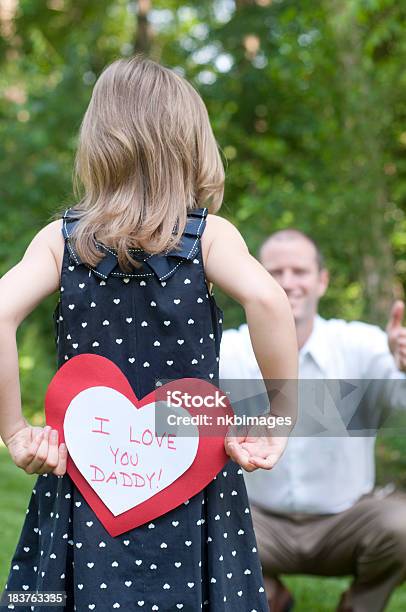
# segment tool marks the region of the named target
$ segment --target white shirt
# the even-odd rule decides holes
[[[298,513],[321,514],[338,513],[352,506],[360,497],[373,489],[375,480],[374,446],[376,437],[349,437],[346,428],[338,414],[337,406],[329,400],[327,392],[325,410],[325,431],[311,436],[299,437],[301,421],[299,417],[283,456],[271,471],[261,470],[245,474],[248,493],[251,501],[264,508],[277,513]],[[326,320],[317,315],[312,333],[299,353],[299,379],[335,379],[335,385],[340,383],[336,380],[403,379],[397,384],[388,384],[379,395],[379,400],[367,396],[371,409],[375,409],[375,403],[379,403],[378,411],[383,407],[406,407],[406,376],[398,370],[388,347],[387,336],[379,327],[356,321],[350,323],[337,319]],[[247,325],[243,325],[238,329],[224,332],[221,345],[220,362],[220,379],[262,379],[253,351]],[[299,392],[299,407],[304,396],[309,404],[309,381],[301,383],[307,391],[303,394]],[[341,423],[343,432],[332,437],[328,430],[336,432]],[[323,422],[323,410],[319,410],[316,421]],[[309,413],[314,407],[307,407]]]

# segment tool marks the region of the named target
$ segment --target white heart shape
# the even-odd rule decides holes
[[[131,318],[133,317],[128,317],[127,319],[126,317],[126,322],[129,323],[131,323],[133,319]]]
[[[166,426],[166,436],[161,440],[162,432],[159,433],[159,441],[155,433],[155,405],[151,403],[138,409],[124,395],[109,387],[98,386],[83,390],[72,400],[66,411],[64,421],[64,435],[68,450],[75,464],[86,480],[103,502],[115,516],[137,506],[169,486],[183,474],[192,464],[195,458],[199,442],[199,431],[196,425],[191,432],[191,425]],[[123,453],[127,453],[127,458],[139,453],[139,468],[126,468],[124,463],[119,463]],[[111,435],[98,435],[94,430],[100,429],[100,422],[96,418],[110,418],[104,429]],[[150,432],[152,442],[148,444],[135,444],[142,432]],[[176,408],[175,413],[184,419],[190,413],[183,408]],[[159,413],[165,410],[165,405],[160,405]],[[168,435],[174,436],[171,440],[173,444],[168,443]],[[104,547],[106,543],[100,542],[98,547]],[[172,405],[169,413],[175,412]],[[138,476],[134,477],[134,471]]]
[[[125,586],[130,587],[132,585],[132,581],[125,581]]]
[[[120,303],[120,299],[118,298],[116,298],[112,301],[116,304],[119,304]]]

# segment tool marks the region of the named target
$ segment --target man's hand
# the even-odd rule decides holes
[[[67,454],[67,449],[65,444],[58,445],[58,432],[47,425],[44,429],[30,426],[28,425],[21,429],[13,435],[10,439],[5,441],[6,445],[15,464],[29,474],[37,474],[52,473],[58,476],[62,476],[66,472]]]
[[[230,428],[225,440],[225,450],[229,457],[241,466],[249,473],[259,468],[268,469],[272,469],[282,455],[286,447],[288,441],[288,437],[275,437],[270,434],[269,428],[262,426],[256,426],[249,429],[246,435],[238,435]]]
[[[389,321],[386,328],[388,339],[389,348],[395,360],[397,366],[401,371],[406,372],[406,328],[402,324],[405,307],[404,301],[398,300],[393,305]]]

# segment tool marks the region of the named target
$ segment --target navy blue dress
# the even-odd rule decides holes
[[[209,485],[197,495],[159,518],[116,537],[110,536],[68,476],[58,477],[52,474],[39,476],[33,490],[19,542],[12,561],[6,590],[67,591],[66,610],[170,611],[195,612],[199,610],[246,612],[263,612],[268,610],[242,470],[230,460]],[[106,255],[94,269],[80,261],[70,238],[77,220],[73,208],[64,213],[63,230],[65,245],[59,302],[54,313],[59,367],[75,355],[86,353],[102,355],[113,361],[127,377],[137,397],[142,398],[154,389],[161,379],[194,377],[216,382],[218,378],[222,315],[207,287],[203,268],[200,238],[204,230],[207,209],[198,209],[189,214],[180,250],[162,255],[149,255],[134,248],[134,254],[143,264],[126,274],[119,267],[115,251],[97,243]],[[38,610],[32,606],[18,609]]]

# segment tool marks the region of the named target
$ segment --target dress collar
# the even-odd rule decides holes
[[[138,273],[127,273],[120,271],[116,252],[100,243],[96,242],[97,248],[103,252],[104,256],[94,268],[83,263],[79,257],[72,243],[72,235],[75,227],[79,221],[79,217],[73,208],[68,208],[63,215],[63,221],[62,232],[75,265],[85,265],[89,268],[98,276],[105,279],[110,275],[125,277],[143,277],[156,275],[159,281],[163,281],[171,277],[184,261],[193,260],[198,252],[200,239],[205,227],[208,212],[208,208],[199,208],[188,212],[186,225],[177,249],[158,254],[151,255],[139,249],[133,249],[144,255],[142,267]]]

